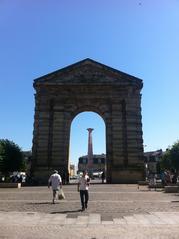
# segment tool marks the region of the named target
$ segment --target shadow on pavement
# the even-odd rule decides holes
[[[52,205],[52,202],[48,202],[50,201],[46,202],[32,202],[26,204],[33,205]]]
[[[60,213],[58,214],[62,213],[65,214],[70,213],[74,213],[81,212],[81,209],[76,209],[78,210],[68,210],[56,212],[51,212],[51,214],[55,214]]]

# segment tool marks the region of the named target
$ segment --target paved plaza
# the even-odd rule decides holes
[[[169,194],[164,193],[161,189],[149,191],[146,186],[141,186],[139,190],[135,184],[130,185],[118,184],[109,185],[105,184],[95,184],[90,186],[90,197],[88,209],[84,212],[80,211],[81,207],[77,185],[67,185],[63,187],[65,193],[66,199],[62,201],[57,201],[56,204],[52,204],[52,192],[46,187],[23,187],[19,189],[1,188],[0,191],[0,239],[9,238],[15,239],[16,238],[30,239],[35,238],[85,238],[89,239],[126,238],[179,238],[179,193]]]

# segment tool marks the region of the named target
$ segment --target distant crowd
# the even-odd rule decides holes
[[[177,183],[177,179],[178,177],[176,171],[174,169],[170,170],[166,170],[168,169],[164,170],[161,174],[161,179],[164,186],[166,186],[170,184],[175,184]]]
[[[166,169],[160,173],[160,176],[154,173],[149,173],[148,177],[149,185],[156,184],[157,180],[161,180],[161,182],[163,186],[167,186],[172,184],[176,184],[178,180],[178,176],[176,170],[173,169],[171,170]]]

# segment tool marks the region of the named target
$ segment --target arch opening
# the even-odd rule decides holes
[[[106,128],[104,119],[97,113],[93,111],[84,111],[75,115],[71,123],[70,134],[69,158],[69,169],[71,182],[84,170],[86,169],[90,175],[91,178],[95,180],[95,182],[101,182],[101,174],[106,172]],[[89,137],[89,134],[88,128],[93,129]],[[92,140],[89,142],[90,138]]]

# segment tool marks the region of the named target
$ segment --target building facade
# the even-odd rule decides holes
[[[91,169],[93,173],[100,172],[105,172],[106,170],[106,156],[105,154],[101,154],[99,155],[93,154],[92,163],[91,161],[91,166],[90,170]],[[86,156],[81,156],[78,161],[78,173],[82,172],[84,170],[88,170],[88,155],[84,155]]]

